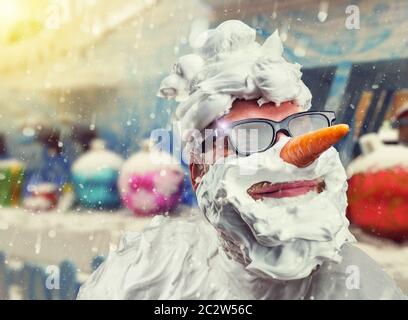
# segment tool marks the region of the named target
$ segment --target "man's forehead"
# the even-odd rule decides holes
[[[282,120],[290,115],[300,112],[305,111],[294,101],[288,101],[283,103],[279,106],[277,106],[273,103],[267,103],[259,106],[256,100],[238,100],[234,102],[234,103],[228,113],[217,119],[205,128],[208,129],[213,129],[221,127],[226,124],[242,120],[254,118],[262,118],[269,119],[274,121],[278,121]]]

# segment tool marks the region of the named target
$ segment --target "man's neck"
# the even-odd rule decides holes
[[[222,248],[228,257],[241,264],[244,266],[248,265],[251,261],[247,255],[247,254],[244,247],[236,243],[230,236],[226,234],[221,231],[219,231],[219,237]]]

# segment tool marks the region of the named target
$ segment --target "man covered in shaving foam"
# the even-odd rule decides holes
[[[111,254],[82,287],[78,297],[82,299],[403,299],[403,295],[394,283],[372,259],[351,244],[355,239],[349,231],[345,211],[347,205],[346,192],[346,175],[333,145],[349,132],[347,125],[334,124],[335,116],[333,112],[307,112],[311,104],[311,93],[301,80],[300,65],[288,63],[282,56],[283,48],[277,31],[262,44],[255,42],[256,31],[240,21],[227,21],[199,36],[194,47],[196,53],[180,57],[171,74],[163,80],[159,92],[160,96],[181,101],[175,113],[190,157],[190,175],[202,213],[180,218],[156,217],[142,233],[129,233],[123,237],[119,250]]]

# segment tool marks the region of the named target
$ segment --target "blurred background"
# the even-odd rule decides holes
[[[228,0],[0,0],[0,299],[74,299],[79,286],[102,261],[109,251],[117,248],[119,237],[126,231],[139,230],[156,214],[179,215],[196,207],[185,165],[163,160],[163,165],[152,164],[147,158],[152,154],[161,159],[169,159],[171,155],[154,149],[148,139],[154,128],[171,128],[171,115],[177,105],[156,97],[160,81],[169,71],[177,56],[191,52],[188,46],[197,34],[228,19],[240,19],[256,29],[261,43],[277,28],[285,47],[284,56],[290,61],[303,64],[303,80],[313,93],[312,110],[336,110],[337,122],[349,123],[352,132],[337,147],[349,178],[349,205],[347,213],[360,246],[396,280],[404,292],[408,292],[408,39],[408,2],[393,0],[339,0],[333,1],[307,0]]]

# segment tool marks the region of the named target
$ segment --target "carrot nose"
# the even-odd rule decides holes
[[[345,124],[340,124],[321,129],[293,138],[285,144],[280,153],[280,156],[284,161],[301,168],[308,166],[324,152],[344,137],[349,131],[349,126]]]

